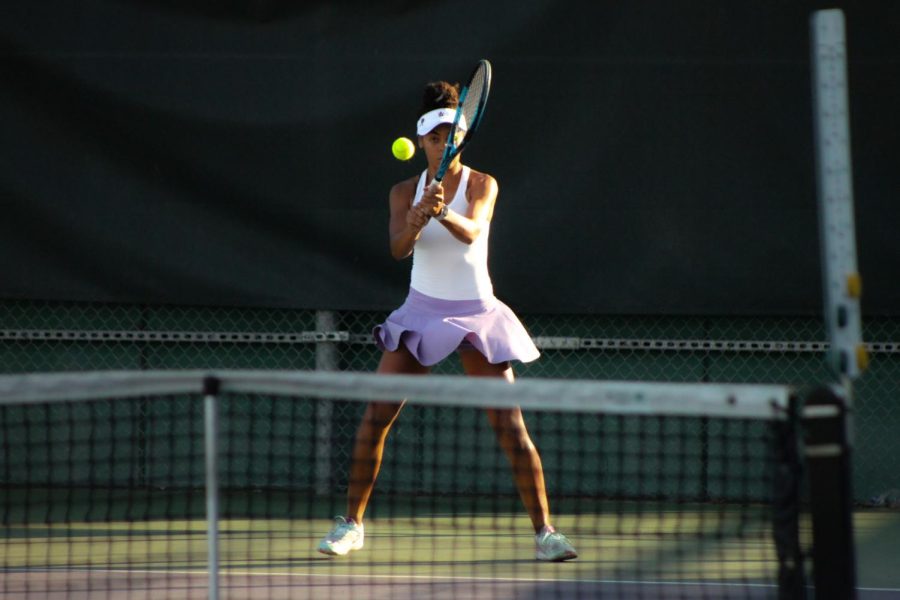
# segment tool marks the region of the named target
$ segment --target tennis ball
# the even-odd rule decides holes
[[[400,137],[395,140],[392,145],[392,152],[395,158],[402,161],[406,161],[412,158],[415,152],[415,146],[411,140],[405,137]]]

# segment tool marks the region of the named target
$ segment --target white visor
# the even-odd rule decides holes
[[[441,108],[427,112],[420,117],[417,123],[417,133],[420,137],[426,135],[439,125],[444,124],[452,124],[456,115],[456,109],[450,108]],[[458,125],[458,129],[464,131],[468,128],[463,114]]]

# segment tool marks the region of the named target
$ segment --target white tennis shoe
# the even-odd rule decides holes
[[[577,558],[577,553],[571,543],[563,534],[548,526],[544,526],[539,533],[535,535],[536,547],[536,556],[537,560],[559,562]]]
[[[342,556],[347,554],[351,551],[361,549],[364,543],[364,526],[339,515],[334,521],[334,525],[332,529],[320,542],[317,549],[321,553],[333,556]]]

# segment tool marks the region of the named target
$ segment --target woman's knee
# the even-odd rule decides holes
[[[362,439],[370,439],[374,443],[385,435],[396,419],[403,405],[403,402],[395,403],[377,402],[379,403],[370,403],[367,407],[360,424],[358,432],[358,437]]]
[[[529,450],[533,448],[533,444],[528,433],[520,411],[516,410],[499,410],[493,409],[488,411],[488,417],[493,428],[497,436],[505,446],[519,450]]]

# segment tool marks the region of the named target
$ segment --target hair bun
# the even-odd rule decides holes
[[[423,96],[423,102],[420,110],[417,116],[438,108],[456,108],[458,105],[459,88],[458,84],[451,84],[445,81],[437,81],[426,84]]]

